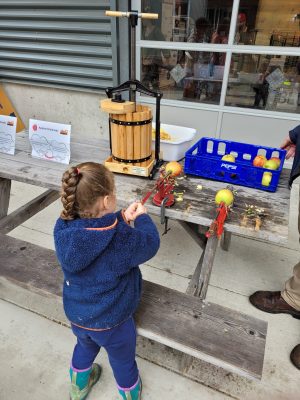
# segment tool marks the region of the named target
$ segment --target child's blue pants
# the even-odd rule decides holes
[[[135,359],[136,339],[136,330],[133,318],[131,317],[123,323],[112,329],[101,331],[93,331],[78,327],[72,324],[72,328],[73,332],[77,338],[77,343],[75,346],[72,359],[72,367],[78,370],[82,370],[90,368],[102,346],[107,351],[109,360],[111,366],[117,383],[120,388],[129,388],[137,383],[139,375]]]

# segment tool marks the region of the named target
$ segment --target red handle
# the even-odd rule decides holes
[[[153,191],[151,191],[147,193],[145,197],[141,200],[141,204],[144,205],[151,195]]]
[[[206,233],[206,237],[208,238],[215,234],[216,234],[218,238],[220,238],[223,232],[224,228],[224,224],[228,214],[228,208],[224,202],[221,202],[217,209],[217,215],[215,219],[211,224],[209,229]]]

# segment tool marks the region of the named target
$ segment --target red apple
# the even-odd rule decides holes
[[[173,176],[178,176],[182,173],[183,169],[181,164],[179,162],[175,161],[171,161],[166,165],[165,170],[167,174],[170,173],[172,177]]]
[[[257,155],[254,159],[253,162],[253,166],[259,167],[263,167],[266,161],[267,161],[266,157],[261,155]]]

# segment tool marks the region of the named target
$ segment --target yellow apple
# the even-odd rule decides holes
[[[261,184],[264,186],[269,186],[271,182],[272,178],[272,173],[268,172],[264,172]]]
[[[229,154],[225,154],[222,158],[221,160],[223,161],[234,162],[235,162],[235,157],[233,155]]]
[[[179,162],[175,161],[171,161],[166,165],[165,170],[167,174],[170,173],[172,177],[173,176],[177,176],[181,174],[183,170],[182,166]]]
[[[234,200],[234,196],[232,191],[228,189],[223,189],[218,191],[215,197],[215,202],[218,206],[221,202],[223,202],[228,206],[232,205]]]
[[[277,168],[278,170],[281,164],[281,162],[280,158],[276,157],[271,157],[270,160],[272,160],[276,162],[278,166]]]
[[[279,166],[278,167],[278,162],[274,161],[276,160],[267,160],[264,165],[264,168],[272,170],[277,170]]]

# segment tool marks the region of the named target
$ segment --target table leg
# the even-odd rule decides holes
[[[203,250],[201,256],[194,273],[189,283],[186,293],[198,297],[203,301],[206,297],[208,285],[212,269],[214,259],[218,243],[218,238],[214,235],[208,239],[206,245]],[[181,359],[180,364],[180,370],[184,373],[186,373],[190,367],[193,361],[193,357],[189,355],[184,354]]]
[[[190,282],[186,293],[196,296],[203,300],[206,298],[207,290],[211,274],[214,259],[218,243],[218,238],[214,235],[208,239],[205,247],[202,253],[199,261],[193,276]]]
[[[0,219],[6,216],[8,212],[9,203],[11,186],[11,180],[3,178],[0,178]]]
[[[233,235],[229,232],[225,230],[222,237],[221,242],[221,247],[224,251],[228,251],[230,246],[231,240],[231,236]]]
[[[52,190],[48,190],[43,193],[11,213],[7,216],[4,216],[0,221],[0,232],[6,234],[14,229],[51,204],[60,197],[60,193]]]

